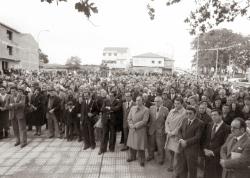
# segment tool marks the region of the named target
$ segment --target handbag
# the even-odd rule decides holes
[[[174,136],[167,136],[167,140],[165,146],[165,148],[172,151],[176,153],[180,153],[181,149],[181,145],[180,145],[178,137]]]

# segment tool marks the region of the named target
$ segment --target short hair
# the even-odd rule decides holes
[[[222,107],[226,106],[229,107],[231,107],[227,104],[223,104]]]
[[[182,105],[183,103],[183,99],[181,97],[177,97],[177,99],[176,97],[174,101],[177,101],[181,103]]]
[[[245,95],[244,100],[249,100],[250,102],[250,96],[246,96]]]
[[[186,111],[187,110],[193,111],[194,114],[196,114],[196,109],[193,107],[189,105],[186,107]]]
[[[210,112],[213,113],[211,112],[216,112],[220,115],[222,115],[222,114],[221,110],[217,109],[214,109]]]
[[[244,128],[246,131],[247,126],[245,120],[240,117],[235,117],[237,118],[233,119],[233,121],[239,121],[240,123],[240,128]]]

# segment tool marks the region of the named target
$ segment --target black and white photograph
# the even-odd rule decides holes
[[[250,178],[250,0],[0,0],[0,178]]]

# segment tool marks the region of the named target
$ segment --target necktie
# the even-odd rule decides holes
[[[213,127],[211,134],[211,139],[213,139],[215,135],[217,126],[217,125],[216,123]]]
[[[238,142],[238,139],[235,137],[234,136],[230,150],[232,150],[232,149],[237,142]]]
[[[157,108],[157,112],[159,112],[159,108]]]
[[[188,125],[190,126],[192,122],[191,120],[188,120]]]

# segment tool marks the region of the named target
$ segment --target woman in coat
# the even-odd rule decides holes
[[[8,137],[9,123],[9,111],[6,106],[7,101],[9,97],[9,96],[6,92],[5,87],[1,86],[0,87],[0,139],[5,138],[3,137],[7,138]]]
[[[44,117],[43,113],[44,113],[43,109],[44,109],[42,101],[41,89],[40,88],[36,88],[33,95],[32,94],[31,100],[31,104],[30,102],[32,113],[31,111],[31,115],[32,125],[35,125],[36,129],[35,135],[40,136],[41,134],[41,127],[44,123]]]

